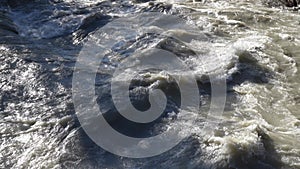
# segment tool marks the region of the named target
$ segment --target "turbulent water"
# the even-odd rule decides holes
[[[80,0],[58,0],[20,1],[8,0],[0,2],[0,128],[0,168],[166,168],[204,169],[208,168],[233,169],[295,169],[300,168],[300,75],[298,70],[300,59],[300,13],[295,10],[276,7],[272,8],[259,1],[249,0],[219,0],[193,3],[188,1],[180,0],[147,2],[147,0],[124,1]],[[99,104],[107,110],[107,118],[117,130],[132,136],[143,137],[159,133],[169,127],[180,127],[181,131],[192,134],[171,150],[156,157],[141,159],[130,159],[111,154],[98,146],[85,134],[78,121],[74,108],[72,97],[72,76],[77,57],[87,38],[95,32],[112,23],[114,29],[120,31],[125,27],[127,32],[136,32],[134,28],[137,16],[142,16],[141,20],[151,22],[154,15],[141,15],[149,12],[162,14],[157,16],[156,29],[164,29],[166,24],[174,29],[167,30],[167,34],[163,36],[154,33],[130,35],[129,41],[111,42],[116,44],[99,69],[95,85]],[[171,77],[158,70],[151,70],[138,74],[133,81],[130,89],[132,103],[136,108],[141,110],[149,108],[147,97],[149,88],[155,86],[164,90],[169,96],[167,107],[163,116],[155,122],[145,126],[138,126],[123,120],[116,114],[109,96],[111,74],[121,61],[131,57],[133,51],[154,47],[174,53],[189,66],[197,78],[201,100],[200,112],[191,110],[185,120],[175,120],[181,114],[179,92]],[[227,80],[227,98],[225,110],[220,122],[212,133],[206,133],[202,127],[205,122],[205,113],[209,109],[211,95],[208,75],[218,74]],[[192,25],[197,31],[191,31],[174,21],[166,19],[169,14],[183,19],[185,25]],[[192,36],[195,40],[187,42]]]

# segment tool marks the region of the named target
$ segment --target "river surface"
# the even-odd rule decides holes
[[[146,169],[150,168],[191,169],[300,169],[300,74],[299,70],[300,56],[300,13],[296,10],[277,7],[269,7],[260,1],[248,0],[219,0],[193,3],[188,1],[180,0],[146,2],[146,0],[124,1],[120,0],[110,1],[94,0],[39,0],[13,1],[8,0],[0,2],[0,158],[0,168],[71,168]],[[168,152],[151,158],[135,159],[120,157],[104,150],[93,142],[85,133],[78,120],[74,108],[72,97],[72,80],[74,67],[78,56],[88,36],[110,24],[116,31],[122,31],[125,26],[129,33],[137,31],[133,27],[139,24],[134,19],[138,18],[144,21],[153,21],[153,15],[147,15],[148,12],[157,14],[156,30],[168,27],[167,36],[159,36],[155,33],[141,34],[129,34],[129,41],[111,42],[116,44],[97,72],[95,83],[98,104],[107,110],[107,118],[117,130],[130,136],[143,137],[159,133],[169,127],[180,127],[182,132],[191,133],[181,143]],[[145,110],[150,107],[147,99],[149,87],[163,88],[169,95],[165,114],[158,120],[147,126],[137,126],[121,119],[116,115],[109,95],[111,74],[121,61],[131,57],[132,52],[154,46],[172,52],[187,64],[197,77],[201,104],[200,111],[190,111],[184,120],[175,120],[181,113],[179,96],[173,93],[179,92],[169,76],[157,70],[142,72],[133,81],[130,89],[132,103],[138,109]],[[204,132],[205,114],[209,108],[211,97],[210,83],[207,77],[217,73],[227,81],[227,96],[225,109],[220,121],[211,133]],[[198,31],[191,31],[180,24],[168,19],[169,14],[181,18],[186,25],[191,25]],[[196,37],[194,41],[184,42],[192,37]]]

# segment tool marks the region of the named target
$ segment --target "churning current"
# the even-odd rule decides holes
[[[242,0],[208,0],[204,2],[181,0],[158,0],[154,1],[142,0],[26,0],[22,1],[12,0],[2,0],[0,4],[0,150],[0,168],[36,168],[147,169],[157,168],[180,169],[300,169],[300,76],[299,72],[300,52],[300,14],[296,8],[288,8],[280,6],[271,6],[266,1]],[[170,129],[175,128],[185,135],[181,142],[169,151],[153,157],[145,158],[132,158],[122,157],[105,150],[96,144],[85,131],[77,116],[74,105],[73,74],[78,57],[86,42],[101,43],[99,39],[93,39],[94,33],[104,30],[111,32],[100,36],[107,39],[103,45],[111,44],[96,70],[84,69],[87,74],[96,74],[93,93],[104,117],[115,130],[130,137],[145,138],[160,134]],[[133,54],[153,48],[167,51],[187,66],[191,72],[173,71],[183,78],[183,83],[190,83],[184,79],[193,73],[198,90],[194,91],[199,99],[198,104],[189,106],[187,110],[182,108],[183,102],[194,103],[195,99],[185,100],[174,77],[161,69],[146,69],[142,71],[129,71],[128,76],[134,75],[128,88],[129,100],[135,109],[142,112],[151,108],[149,93],[156,88],[164,92],[166,99],[165,109],[160,117],[150,123],[144,124],[131,122],[119,114],[111,94],[114,72],[121,63],[129,59],[138,62],[139,56]],[[212,92],[212,83],[224,78],[226,85],[226,97],[224,109],[221,116],[212,117],[208,120],[210,106],[213,99],[220,97]],[[142,22],[151,32],[137,29]],[[126,74],[115,81],[121,84],[127,78]],[[84,62],[93,64],[95,60],[89,60],[88,55]],[[204,126],[210,126],[210,131]]]

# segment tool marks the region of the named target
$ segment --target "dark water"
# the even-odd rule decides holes
[[[298,64],[300,60],[299,13],[292,10],[268,7],[259,1],[208,1],[204,3],[195,3],[177,0],[172,1],[148,2],[140,0],[130,1],[54,0],[24,1],[8,1],[0,1],[0,100],[0,168],[157,168],[193,168],[248,169],[280,168],[285,169],[300,168],[300,116],[299,105],[300,101]],[[148,12],[156,12],[167,15],[173,15],[183,19],[188,24],[196,26],[198,32],[192,32],[173,22],[169,23],[174,29],[168,31],[168,36],[159,36],[155,34],[140,35],[129,42],[116,42],[114,53],[108,56],[103,67],[99,67],[96,79],[96,94],[100,96],[97,101],[108,113],[107,118],[115,129],[125,134],[137,137],[143,137],[159,133],[172,124],[181,127],[183,132],[191,133],[190,137],[185,138],[180,144],[170,151],[155,157],[143,159],[134,159],[119,157],[103,150],[88,138],[77,119],[72,98],[72,77],[76,60],[88,36],[118,19],[128,22],[127,30],[133,31],[131,18]],[[191,112],[186,120],[176,121],[176,116],[181,113],[178,88],[168,76],[157,70],[139,73],[130,86],[131,100],[137,109],[143,110],[148,108],[147,91],[150,86],[159,82],[159,87],[168,94],[168,103],[164,115],[154,123],[138,126],[125,120],[115,112],[110,97],[110,81],[113,71],[118,65],[120,61],[130,57],[133,51],[152,46],[172,52],[190,66],[194,74],[199,75],[197,80],[201,99],[201,113]],[[202,128],[210,101],[211,91],[207,76],[219,73],[227,82],[227,101],[222,120],[212,134],[206,135]],[[184,39],[197,36],[198,39],[189,43],[192,49],[184,45]],[[163,28],[167,23],[156,24],[157,29]],[[150,20],[145,14],[143,19]],[[116,24],[116,29],[123,30]],[[157,17],[163,20],[163,15]],[[196,124],[190,121],[196,119]]]

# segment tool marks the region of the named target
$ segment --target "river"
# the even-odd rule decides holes
[[[271,7],[260,1],[248,0],[208,0],[204,2],[195,2],[180,0],[159,0],[151,2],[144,0],[125,1],[121,0],[110,1],[96,0],[52,0],[24,1],[9,0],[0,2],[0,151],[0,168],[112,168],[145,169],[149,168],[200,169],[300,169],[300,74],[298,70],[300,61],[300,13],[296,10],[280,7]],[[109,28],[118,33],[124,40],[109,42],[115,45],[96,72],[95,91],[99,105],[107,112],[106,119],[111,120],[115,129],[133,137],[145,137],[159,133],[169,127],[178,127],[182,133],[190,133],[179,144],[169,151],[154,157],[137,159],[117,156],[103,149],[90,139],[79,121],[74,108],[72,85],[73,74],[77,59],[89,36]],[[144,110],[150,107],[147,99],[149,88],[154,86],[164,90],[168,95],[167,107],[162,117],[148,125],[137,125],[123,120],[115,111],[110,95],[110,84],[113,72],[123,60],[130,58],[133,52],[154,47],[173,53],[190,67],[196,78],[199,89],[200,102],[200,113],[190,108],[185,119],[175,120],[185,111],[180,109],[180,96],[174,93],[180,92],[171,77],[157,70],[141,72],[131,84],[130,93],[132,103],[137,109]],[[226,102],[224,112],[211,133],[204,132],[203,124],[210,123],[205,120],[212,99],[211,82],[212,78],[222,78],[226,80]],[[153,31],[164,30],[168,33],[161,37],[155,32],[140,34],[136,29],[139,25],[138,19],[142,22],[150,25]],[[180,19],[173,19],[168,16],[175,16]],[[113,33],[106,36],[115,37]],[[187,29],[189,24],[193,29]]]

